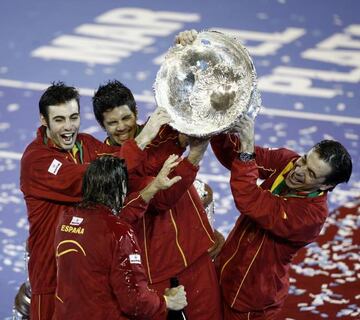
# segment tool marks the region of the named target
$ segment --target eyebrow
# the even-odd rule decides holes
[[[66,117],[62,115],[57,115],[53,117],[51,118],[53,119],[65,119]],[[78,113],[74,113],[70,115],[69,118],[76,116],[77,116],[81,115]]]
[[[131,118],[131,114],[125,114],[120,117],[119,118],[117,117],[106,120],[103,120],[107,123],[111,123],[118,122],[120,118],[120,120],[121,120],[129,118]]]

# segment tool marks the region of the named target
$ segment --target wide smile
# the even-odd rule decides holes
[[[297,179],[295,175],[295,173],[296,172],[292,171],[288,174],[287,179],[290,183],[294,185],[302,183],[302,182]]]
[[[129,135],[129,131],[127,131],[125,132],[119,133],[116,135],[120,137],[127,136]]]
[[[126,130],[128,131],[120,132],[116,133],[115,136],[116,137],[119,139],[124,140],[124,139],[128,139],[130,134],[130,130]]]
[[[60,136],[64,144],[71,144],[73,141],[73,139],[75,135],[75,133],[63,133],[65,134],[61,134]]]

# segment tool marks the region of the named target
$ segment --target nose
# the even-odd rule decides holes
[[[123,131],[125,128],[125,126],[123,122],[119,122],[117,125],[116,130],[119,131]]]
[[[72,127],[72,123],[70,119],[66,119],[65,122],[65,127],[64,125],[65,130],[71,130]]]
[[[300,165],[299,165],[295,167],[294,171],[296,175],[300,175],[299,176],[304,174],[304,167]]]

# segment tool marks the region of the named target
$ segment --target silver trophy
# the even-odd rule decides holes
[[[194,137],[208,137],[229,130],[244,114],[248,114],[254,119],[260,108],[261,104],[261,98],[256,86],[256,72],[252,60],[244,46],[232,37],[216,31],[204,31],[199,33],[195,41],[187,46],[177,45],[169,49],[157,74],[154,86],[155,96],[158,106],[165,108],[173,120],[170,125],[178,131]]]

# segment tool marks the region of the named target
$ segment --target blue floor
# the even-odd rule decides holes
[[[91,95],[101,82],[116,78],[128,85],[136,95],[141,120],[145,120],[154,107],[152,85],[162,57],[179,31],[192,28],[199,30],[212,28],[235,34],[251,52],[258,74],[258,83],[264,107],[256,120],[256,139],[258,144],[274,147],[285,146],[304,153],[317,141],[326,138],[339,140],[347,147],[353,157],[354,169],[351,181],[335,190],[329,197],[329,207],[334,209],[360,196],[359,136],[360,114],[359,101],[360,61],[360,3],[354,0],[312,1],[263,0],[255,1],[190,1],[172,2],[163,0],[155,1],[67,1],[55,2],[42,0],[28,1],[3,1],[0,7],[0,264],[0,319],[10,317],[13,298],[20,283],[24,281],[23,245],[28,231],[25,205],[19,187],[19,160],[25,147],[33,138],[38,124],[38,101],[42,91],[53,81],[60,80],[81,89],[82,130],[103,139],[105,135],[97,125],[92,114]],[[233,203],[228,184],[228,173],[218,164],[209,149],[200,171],[200,178],[208,182],[215,190],[216,204],[216,225],[224,234],[228,233],[238,215]]]

